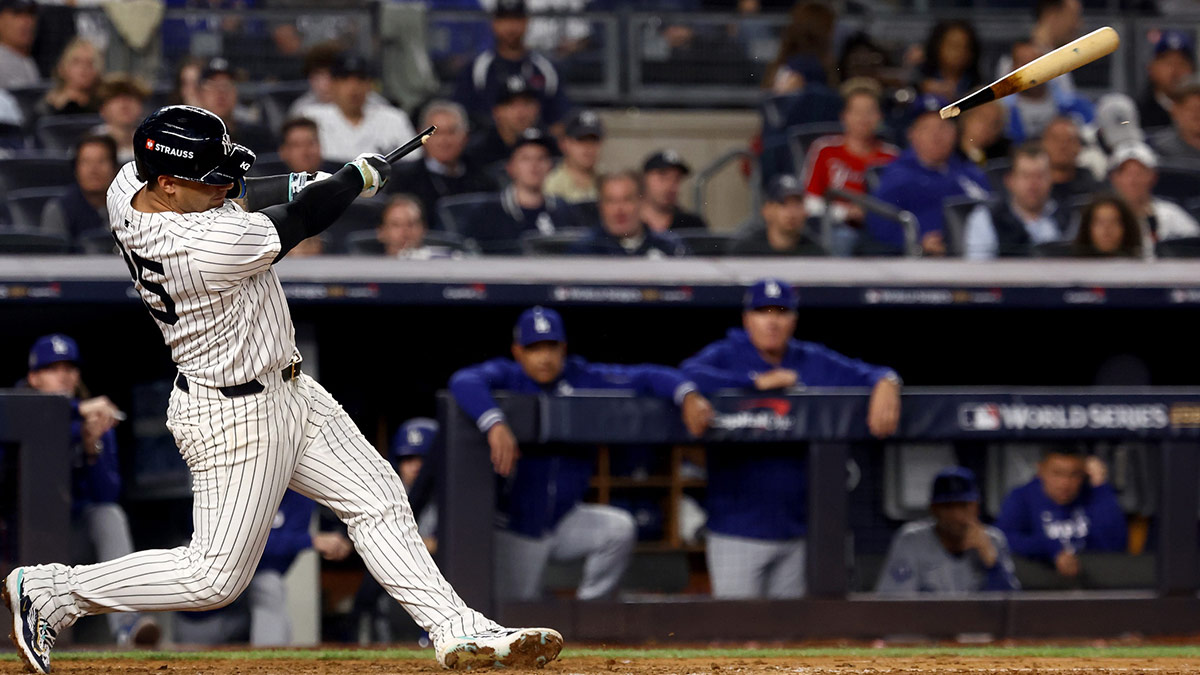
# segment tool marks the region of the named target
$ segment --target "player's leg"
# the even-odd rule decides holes
[[[706,545],[706,555],[714,599],[754,599],[763,597],[765,571],[770,561],[772,552],[769,545],[748,538],[709,533]]]
[[[237,597],[249,583],[262,552],[296,457],[298,420],[286,404],[269,393],[229,399],[212,390],[193,387],[190,396],[176,389],[172,394],[168,422],[193,477],[193,536],[190,545],[173,549],[140,551],[111,561],[77,567],[55,564],[16,568],[6,580],[5,589],[11,607],[28,598],[30,610],[13,619],[18,644],[31,667],[46,673],[55,634],[84,615],[121,612],[211,609],[225,605]]]
[[[806,541],[802,538],[775,543],[776,556],[767,573],[766,582],[766,598],[771,599],[791,599],[803,597],[806,592]]]
[[[275,570],[262,569],[256,572],[247,591],[250,616],[250,644],[255,647],[276,646],[284,646],[291,643],[291,624],[287,606],[287,597],[283,575]]]
[[[128,519],[122,507],[114,502],[88,504],[80,514],[96,553],[96,560],[102,562],[116,559],[132,553],[134,549]],[[112,613],[106,617],[112,632],[119,644],[152,647],[157,645],[161,632],[156,621],[148,617],[143,617],[137,614],[127,615]]]
[[[436,646],[439,662],[446,667],[465,668],[495,662],[512,666],[533,666],[556,658],[562,643],[561,635],[549,629],[505,629],[466,605],[435,566],[420,536],[401,481],[389,463],[372,447],[338,403],[315,381],[303,374],[297,381],[313,409],[305,429],[306,441],[290,487],[332,509],[347,525],[349,535],[369,571],[430,636]]]
[[[494,543],[493,560],[495,597],[504,600],[515,600],[519,601],[534,600],[541,595],[545,568],[551,554],[552,542],[550,537],[538,538],[529,537],[506,530],[496,528],[493,539]]]
[[[609,597],[615,593],[631,559],[636,538],[636,523],[629,512],[612,506],[592,504],[578,504],[566,514],[555,529],[551,555],[554,560],[566,560],[585,559],[582,581],[577,591],[577,599],[588,600]]]

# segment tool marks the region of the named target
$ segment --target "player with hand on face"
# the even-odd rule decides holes
[[[512,359],[498,358],[460,370],[450,380],[450,390],[456,401],[487,437],[495,473],[509,479],[499,508],[507,525],[496,532],[496,589],[503,599],[531,600],[539,596],[546,562],[584,559],[583,580],[576,594],[581,601],[609,597],[615,592],[632,553],[637,528],[630,513],[611,506],[582,503],[596,462],[592,453],[560,454],[544,448],[521,448],[491,392],[498,390],[530,394],[568,394],[577,389],[621,389],[674,401],[690,434],[700,436],[708,426],[713,414],[711,405],[679,371],[665,366],[594,364],[568,354],[565,330],[560,314],[549,308],[535,307],[522,313],[513,332]]]
[[[495,664],[531,667],[557,658],[562,636],[551,629],[507,629],[466,606],[437,569],[420,538],[401,480],[331,395],[303,371],[289,309],[274,266],[302,240],[326,230],[358,196],[373,196],[388,180],[391,164],[381,155],[361,154],[325,180],[298,185],[294,175],[245,181],[256,155],[229,140],[223,121],[211,112],[190,106],[167,106],[148,116],[135,130],[135,162],[122,167],[107,196],[112,231],[140,296],[171,349],[179,373],[171,393],[167,423],[192,474],[196,518],[191,544],[168,550],[147,550],[95,565],[69,567],[59,563],[15,568],[5,579],[2,596],[13,613],[13,638],[22,661],[35,672],[48,673],[55,636],[84,616],[98,613],[214,609],[231,603],[250,585],[284,493],[290,488],[333,510],[347,525],[349,537],[371,573],[431,636],[440,666],[466,668]],[[247,212],[229,198],[231,194],[270,206]]]
[[[796,444],[783,443],[714,450],[708,453],[708,562],[715,598],[797,598],[805,593],[806,477],[805,458]],[[713,343],[682,363],[681,370],[706,392],[728,389],[759,391],[781,390],[797,386],[824,387],[870,387],[872,392],[866,422],[872,434],[882,439],[896,432],[900,409],[900,381],[895,371],[847,357],[815,343],[799,341],[793,337],[797,326],[796,295],[785,281],[765,278],[752,285],[745,295],[742,329],[730,329],[726,338]]]

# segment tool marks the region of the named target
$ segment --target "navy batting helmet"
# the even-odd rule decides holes
[[[139,125],[134,135],[134,154],[139,179],[148,182],[161,175],[212,185],[223,185],[238,182],[252,166],[257,156],[248,148],[230,141],[225,124],[216,114],[194,106],[176,105],[162,108],[151,114]]]

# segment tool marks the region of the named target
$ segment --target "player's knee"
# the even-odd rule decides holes
[[[633,516],[627,511],[615,508],[610,515],[607,530],[609,534],[609,543],[612,548],[623,550],[632,550],[637,538],[637,524]]]

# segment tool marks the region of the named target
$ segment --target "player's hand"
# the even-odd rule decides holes
[[[1097,487],[1106,483],[1108,478],[1108,468],[1104,461],[1098,457],[1094,456],[1088,456],[1085,462],[1085,471],[1092,487]]]
[[[1068,550],[1063,550],[1055,557],[1055,566],[1058,573],[1065,577],[1074,577],[1078,575],[1080,570],[1080,565],[1078,557],[1072,552]]]
[[[512,473],[520,454],[516,439],[508,425],[504,422],[500,422],[491,427],[487,433],[487,438],[491,451],[491,459],[495,472],[501,476],[506,477]]]
[[[353,545],[346,537],[339,533],[329,532],[323,532],[312,535],[312,546],[325,560],[340,561],[348,557],[353,550]]]
[[[977,519],[968,529],[964,538],[964,547],[968,550],[972,549],[976,551],[985,568],[991,569],[996,564],[998,553],[992,541],[981,523]]]
[[[921,247],[924,255],[929,256],[941,257],[946,255],[946,246],[941,232],[933,231],[925,234],[921,240]]]
[[[754,381],[755,387],[759,390],[785,389],[795,386],[798,381],[798,373],[793,370],[779,368],[757,375]]]
[[[116,405],[104,395],[79,402],[79,412],[85,423],[85,427],[89,425],[97,431],[97,435],[101,435],[116,426],[117,422],[125,416]]]
[[[895,433],[898,426],[900,414],[900,387],[897,381],[889,377],[879,380],[873,389],[869,403],[868,416],[868,426],[872,435],[878,438],[885,438]]]
[[[346,165],[358,169],[363,179],[363,190],[359,193],[361,197],[373,197],[387,182],[390,176],[391,166],[381,154],[365,153],[360,155]]]
[[[700,393],[694,391],[688,393],[683,400],[682,411],[683,422],[691,435],[697,437],[701,437],[710,424],[714,415],[714,411],[710,402]]]

